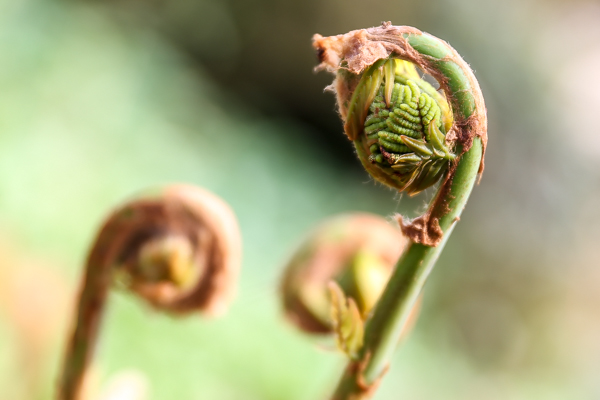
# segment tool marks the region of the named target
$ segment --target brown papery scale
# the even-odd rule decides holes
[[[76,318],[73,324],[73,333],[68,343],[62,377],[59,384],[58,400],[80,400],[86,371],[98,333],[102,313],[110,284],[129,290],[158,310],[177,315],[199,312],[208,315],[220,315],[225,312],[235,293],[241,258],[241,241],[237,221],[231,209],[219,198],[207,191],[193,186],[180,184],[166,187],[152,194],[141,196],[117,208],[104,223],[94,242],[86,263],[86,269],[79,297]]]

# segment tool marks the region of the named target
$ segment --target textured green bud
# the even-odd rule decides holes
[[[355,145],[359,156],[373,176],[384,183],[411,194],[416,194],[436,183],[447,170],[455,155],[446,143],[446,132],[452,127],[452,116],[447,100],[432,85],[420,77],[413,63],[391,57],[380,60],[363,72],[349,102],[345,125],[346,132]],[[338,70],[338,79],[346,79],[348,71]]]

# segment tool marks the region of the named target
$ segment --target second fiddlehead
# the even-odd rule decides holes
[[[101,228],[88,256],[85,273],[80,291],[72,335],[68,342],[58,393],[58,400],[81,400],[85,375],[93,353],[108,292],[112,284],[128,289],[152,305],[155,309],[174,314],[181,314],[196,311],[211,315],[223,314],[234,293],[240,264],[241,242],[235,216],[224,202],[209,192],[189,185],[173,185],[151,194],[140,197],[123,205],[114,211]]]

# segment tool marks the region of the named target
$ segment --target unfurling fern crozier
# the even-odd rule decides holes
[[[388,22],[378,27],[355,30],[345,34],[328,37],[313,35],[313,44],[321,60],[318,69],[325,69],[337,75],[331,87],[336,92],[338,106],[347,136],[352,140],[362,164],[375,179],[399,190],[414,194],[440,182],[425,213],[411,220],[398,216],[403,233],[411,240],[399,259],[383,293],[366,322],[363,345],[348,364],[331,400],[366,400],[372,397],[396,349],[398,338],[423,287],[453,228],[460,217],[479,174],[483,171],[483,160],[487,139],[487,121],[485,104],[479,85],[470,67],[447,42],[412,27],[394,26]],[[440,93],[418,75],[417,69],[436,80],[440,87]]]

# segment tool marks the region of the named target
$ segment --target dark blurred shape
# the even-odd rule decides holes
[[[206,68],[213,79],[222,87],[236,95],[241,102],[249,103],[265,116],[279,118],[286,116],[313,127],[310,131],[333,158],[359,168],[350,144],[343,134],[343,128],[336,114],[334,96],[330,94],[323,94],[323,90],[330,82],[330,78],[323,74],[317,75],[312,72],[319,60],[311,46],[310,39],[314,33],[330,35],[362,27],[379,25],[383,19],[419,26],[414,17],[413,1],[391,6],[382,1],[376,2],[381,6],[379,11],[367,2],[340,3],[333,1],[308,0],[299,2],[270,0],[234,0],[226,2],[217,0],[184,0],[175,2],[157,1],[141,2],[130,0],[114,0],[110,3],[115,13],[127,24],[134,24],[153,29],[185,53],[196,68]]]

